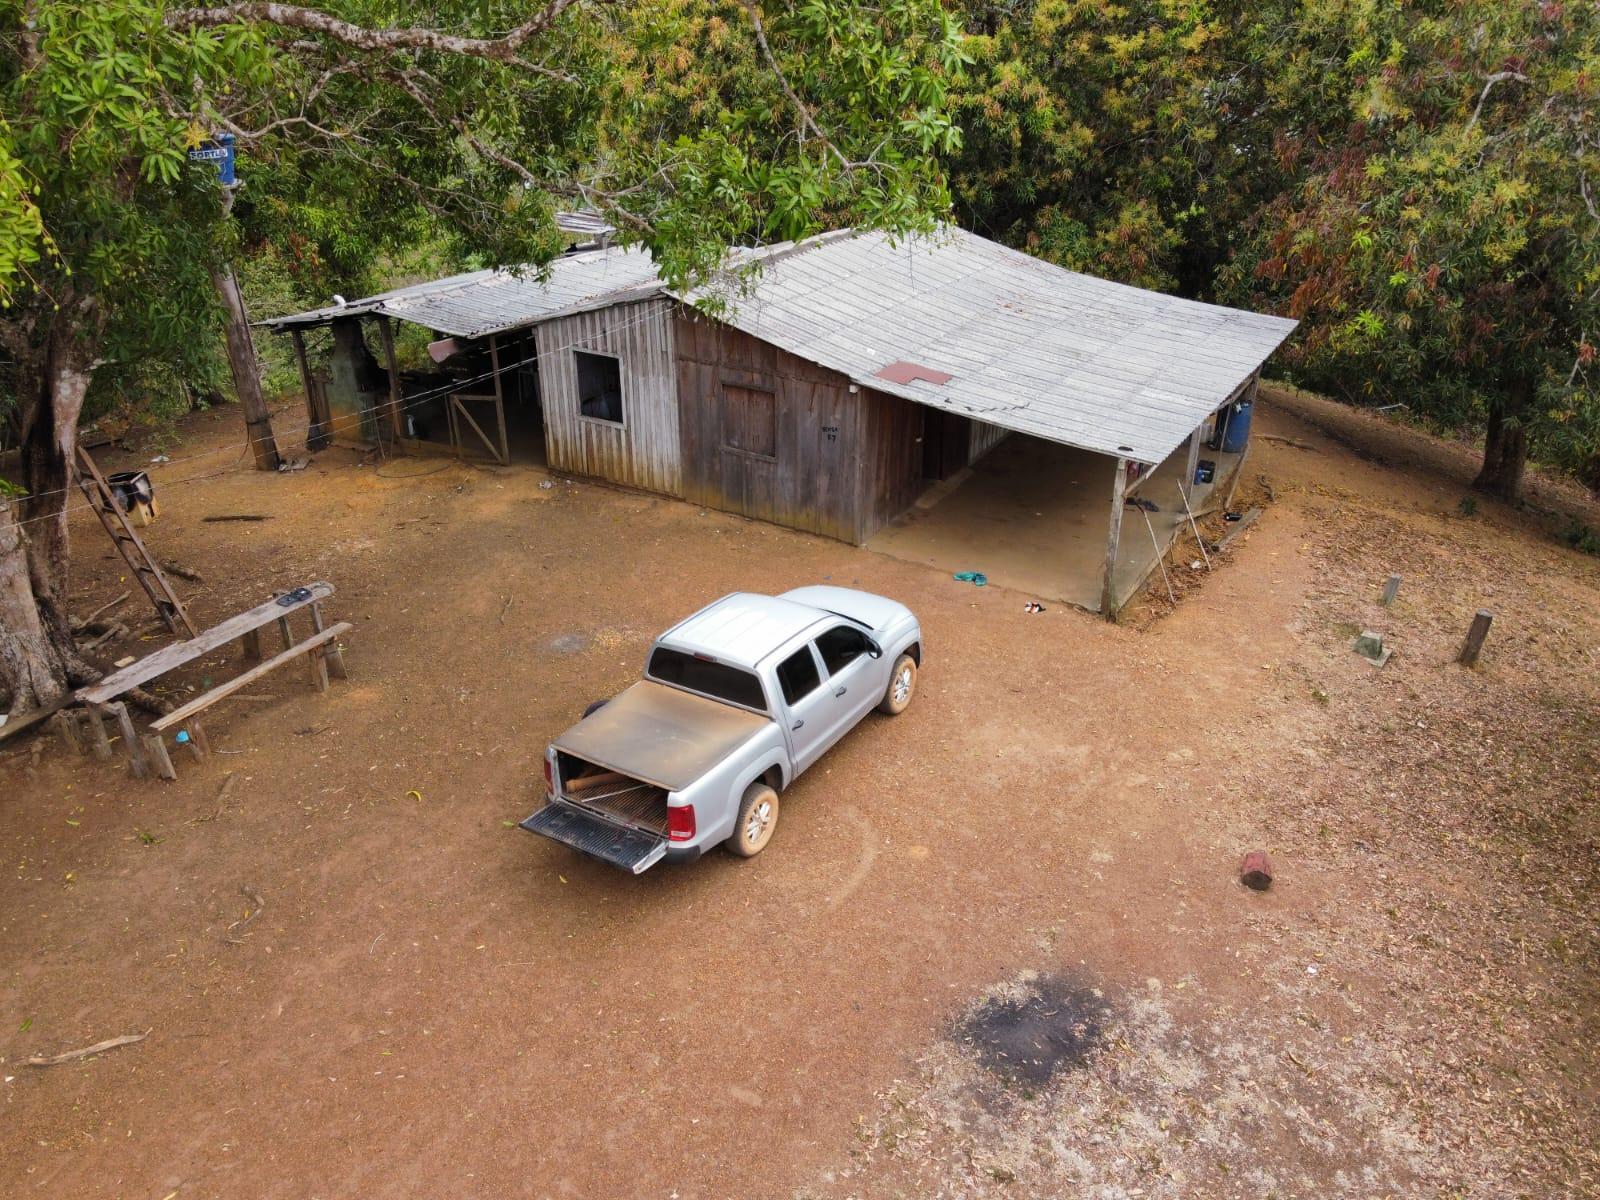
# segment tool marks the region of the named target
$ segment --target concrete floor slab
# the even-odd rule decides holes
[[[919,504],[867,541],[868,548],[895,558],[932,565],[945,571],[982,571],[993,584],[1099,612],[1110,520],[1114,459],[1023,435],[1012,435],[971,468],[971,476],[958,487]],[[1187,447],[1181,449],[1134,485],[1130,494],[1152,500],[1161,511],[1146,514],[1133,507],[1125,508],[1118,556],[1113,578],[1117,604],[1122,605],[1156,568],[1158,549],[1164,553],[1186,523],[1179,485],[1186,464]],[[1202,449],[1201,458],[1216,462],[1217,480],[1225,484],[1239,457]],[[1216,484],[1197,486],[1190,504],[1203,508]]]

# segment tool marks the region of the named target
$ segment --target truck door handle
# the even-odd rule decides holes
[[[839,687],[834,694],[837,697],[841,697],[845,695],[847,691],[847,687]]]
[[[803,719],[797,721],[793,724],[792,729],[797,730],[801,729],[805,723]]]

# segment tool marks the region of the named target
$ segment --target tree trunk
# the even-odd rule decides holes
[[[52,646],[35,604],[19,512],[20,504],[15,501],[0,502],[0,681],[9,693],[8,714],[14,717],[55,702],[66,690],[65,673]]]
[[[213,282],[223,303],[227,352],[236,390],[246,421],[247,431],[257,468],[270,471],[278,470],[279,457],[269,416],[261,389],[259,369],[242,295],[231,267],[222,265],[212,272]]]
[[[1478,490],[1512,502],[1519,500],[1527,453],[1527,439],[1522,417],[1531,407],[1534,394],[1533,380],[1519,379],[1511,382],[1505,396],[1492,399],[1486,428],[1483,465],[1472,486]]]
[[[26,497],[6,504],[0,518],[0,684],[9,694],[9,711],[18,714],[55,701],[71,687],[94,680],[100,673],[79,656],[66,610],[69,496],[76,493],[73,482],[77,426],[92,370],[92,357],[99,330],[96,306],[88,300],[64,298],[59,310],[53,314],[44,344],[31,353],[15,355],[17,397],[22,416],[21,455]]]

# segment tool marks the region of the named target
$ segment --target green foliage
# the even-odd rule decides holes
[[[763,42],[745,5],[704,0],[659,0],[604,8],[578,3],[511,56],[464,54],[424,43],[376,49],[245,15],[233,24],[197,23],[173,0],[0,0],[0,113],[0,321],[0,340],[14,356],[36,355],[64,320],[99,352],[93,409],[128,404],[139,390],[171,396],[217,378],[219,325],[209,270],[220,261],[237,263],[259,313],[367,291],[418,245],[436,253],[426,273],[463,265],[544,264],[567,244],[551,220],[558,207],[598,207],[680,282],[706,274],[731,242],[803,236],[845,222],[904,230],[926,228],[949,207],[936,155],[956,150],[960,136],[944,111],[946,85],[962,66],[961,33],[936,0],[820,0],[768,8]],[[514,0],[329,0],[325,8],[361,29],[428,28],[463,37],[494,38],[530,15]],[[188,161],[187,150],[224,128],[238,133],[241,190],[228,220],[212,167]]]
[[[1594,211],[1600,153],[1593,119],[1600,99],[1600,12],[1595,6],[1553,3],[1516,5],[1472,0],[1387,7],[1285,5],[1278,24],[1297,20],[1297,39],[1263,100],[1278,133],[1277,152],[1295,180],[1256,212],[1247,245],[1224,281],[1230,299],[1281,308],[1305,323],[1288,360],[1305,383],[1361,401],[1402,400],[1427,419],[1454,425],[1478,424],[1493,416],[1526,430],[1543,456],[1600,481],[1600,397],[1590,370],[1600,309],[1600,215]],[[1317,69],[1322,75],[1310,96],[1298,88]]]
[[[1243,103],[1255,78],[1248,64],[1233,60],[1235,15],[1204,0],[1042,0],[1036,3],[974,2],[965,5],[973,64],[967,80],[952,92],[952,112],[965,133],[964,149],[950,158],[951,185],[962,224],[1067,267],[1159,289],[1204,290],[1231,214],[1246,200],[1241,144],[1261,134],[1241,121]]]

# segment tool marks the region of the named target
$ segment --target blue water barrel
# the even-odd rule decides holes
[[[1218,414],[1217,432],[1212,446],[1221,452],[1238,453],[1243,451],[1248,441],[1252,417],[1253,403],[1252,399],[1243,399],[1223,408]]]

